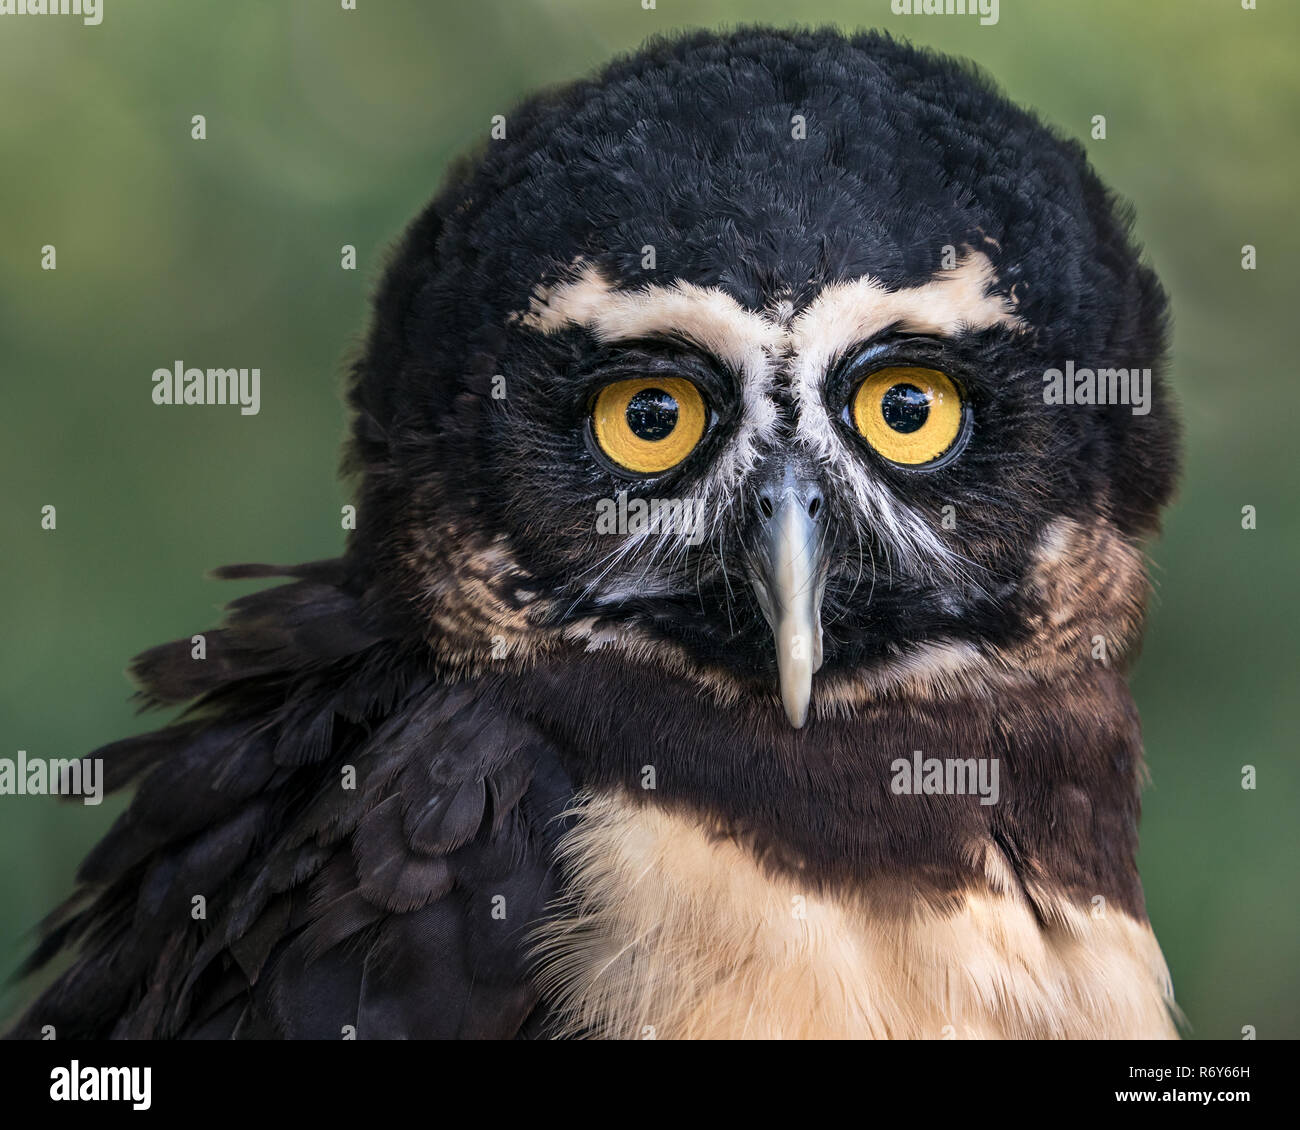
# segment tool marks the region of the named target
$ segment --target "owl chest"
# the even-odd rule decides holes
[[[544,929],[537,950],[541,984],[565,1032],[640,1039],[1007,1038],[1173,1035],[1161,976],[1163,965],[1148,928],[1122,916],[1096,926],[1080,911],[1073,930],[1044,931],[1022,896],[985,889],[965,892],[952,912],[874,913],[865,900],[814,893],[794,879],[774,877],[756,865],[740,845],[708,833],[680,816],[606,795],[589,798],[565,849],[571,880],[570,904]]]

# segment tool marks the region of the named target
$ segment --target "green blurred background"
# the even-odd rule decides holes
[[[1086,142],[1101,175],[1137,205],[1140,233],[1173,298],[1176,322],[1173,380],[1183,403],[1188,459],[1183,489],[1152,552],[1157,596],[1135,683],[1150,764],[1141,861],[1151,914],[1196,1037],[1238,1039],[1248,1024],[1263,1038],[1300,1036],[1300,944],[1295,557],[1296,300],[1300,5],[1266,0],[1252,13],[1235,0],[1002,2],[999,24],[982,28],[973,17],[893,16],[888,0],[662,0],[649,12],[636,0],[360,1],[354,13],[334,1],[185,3],[107,0],[101,27],[70,17],[0,17],[0,373],[1,591],[0,756],[68,757],[143,728],[129,703],[123,664],[144,647],[213,626],[219,604],[252,586],[204,581],[203,571],[228,561],[304,561],[338,552],[343,492],[334,475],[344,424],[340,376],[366,322],[366,298],[392,241],[436,187],[445,164],[530,89],[576,77],[655,32],[746,21],[877,26],[978,60],[1019,100],[1082,139],[1094,114],[1107,115],[1108,139]],[[69,890],[77,861],[122,807],[118,797],[95,809],[42,798],[0,797],[0,970],[11,970],[27,945],[25,932]],[[151,404],[151,371],[180,359],[197,366],[260,366],[261,415],[216,406],[177,412]],[[30,993],[25,986],[0,995],[0,1019]],[[359,270],[340,270],[341,245],[356,245]],[[207,116],[207,141],[190,140],[191,115]],[[43,244],[57,246],[57,271],[39,269]],[[1258,247],[1258,270],[1241,270],[1241,247]],[[1241,506],[1257,507],[1258,530],[1241,530]],[[39,528],[44,504],[57,506],[57,531]],[[1257,766],[1258,789],[1241,789],[1242,765]]]

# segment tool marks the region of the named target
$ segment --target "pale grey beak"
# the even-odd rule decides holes
[[[825,581],[822,548],[824,528],[823,502],[820,489],[813,483],[797,480],[789,471],[780,483],[760,497],[763,518],[750,550],[748,572],[760,607],[774,634],[781,699],[788,719],[796,729],[806,722],[811,697],[812,677],[822,666],[822,635],[820,615]]]

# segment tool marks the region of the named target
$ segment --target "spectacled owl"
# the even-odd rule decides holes
[[[1177,477],[1178,426],[1163,379],[1168,300],[1131,236],[1132,216],[1091,170],[1083,148],[1012,104],[971,66],[876,34],[749,29],[658,39],[594,77],[524,101],[450,175],[391,256],[349,390],[357,526],[340,558],[292,567],[234,566],[220,575],[288,579],[237,601],[198,659],[188,639],[146,651],[132,666],[147,705],[186,708],[170,726],[99,749],[107,787],[138,786],[130,806],[83,863],[75,895],[50,916],[29,968],[67,949],[76,959],[17,1023],[18,1036],[52,1025],[61,1037],[1071,1038],[1176,1036],[1176,1010],[1135,867],[1143,750],[1125,672],[1137,649],[1148,585],[1142,552]],[[1048,373],[1102,373],[1093,396],[1051,397]],[[1142,406],[1103,395],[1120,371],[1151,378]]]

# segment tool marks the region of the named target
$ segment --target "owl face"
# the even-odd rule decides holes
[[[803,725],[816,683],[839,687],[927,656],[1007,655],[1033,646],[1061,593],[1116,570],[1106,558],[1151,527],[1173,479],[1174,426],[1159,383],[1165,299],[1128,241],[1128,227],[1074,145],[1062,141],[977,79],[938,71],[930,88],[890,64],[895,45],[829,38],[821,48],[842,57],[833,67],[804,41],[777,44],[720,75],[689,38],[641,59],[640,68],[680,68],[680,99],[652,102],[647,84],[616,66],[601,80],[520,109],[514,136],[453,182],[412,230],[379,302],[400,322],[400,332],[375,332],[355,389],[358,464],[371,468],[371,509],[397,527],[412,592],[456,590],[439,553],[410,549],[470,532],[496,564],[474,574],[497,607],[479,618],[581,647],[620,646],[632,661],[664,662],[734,694],[778,695],[791,724]],[[1050,403],[1044,375],[1067,363],[1155,370],[1151,411]]]

